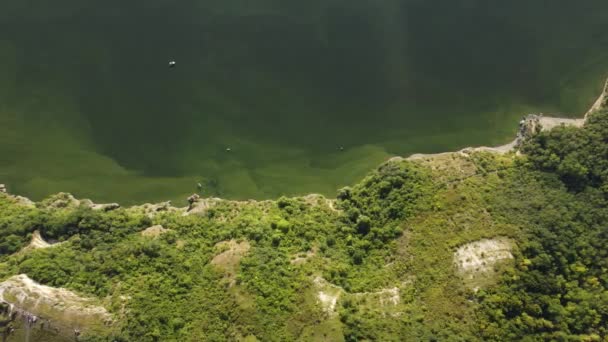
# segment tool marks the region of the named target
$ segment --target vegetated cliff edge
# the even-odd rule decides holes
[[[486,148],[467,149],[454,153],[391,159],[357,184],[340,190],[335,200],[314,195],[270,201],[229,201],[191,196],[188,207],[176,208],[167,203],[121,208],[116,204],[98,205],[61,193],[37,204],[4,192],[0,196],[0,287],[5,305],[1,323],[6,339],[89,340],[157,341],[176,340],[304,340],[308,341],[457,339],[498,340],[578,338],[591,340],[606,338],[607,310],[606,237],[601,224],[608,215],[606,201],[608,117],[604,92],[600,105],[582,121],[529,116],[521,123],[518,139],[512,146],[524,155]]]

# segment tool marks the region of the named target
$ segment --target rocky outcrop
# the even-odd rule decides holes
[[[183,216],[194,214],[204,214],[207,210],[223,200],[218,198],[202,198],[197,194],[193,194],[187,198],[188,206],[186,207],[176,207],[172,205],[171,201],[164,202],[153,204],[149,203],[129,208],[129,210],[144,212],[142,213],[151,218],[155,217],[157,214],[165,212],[181,212]]]
[[[120,205],[117,203],[97,204],[91,202],[91,205],[89,205],[90,208],[94,210],[105,211],[110,211],[115,210],[120,208]]]
[[[143,230],[141,233],[142,236],[150,238],[156,238],[165,233],[171,230],[165,228],[161,225],[156,225]]]
[[[336,311],[338,302],[340,298],[345,292],[341,287],[332,284],[327,281],[323,278],[319,276],[314,278],[313,283],[318,291],[317,292],[317,303],[328,316],[332,317],[338,314]]]
[[[5,194],[7,195],[18,203],[24,206],[34,207],[35,203],[27,198],[20,196],[15,196],[10,194],[6,185],[4,184],[0,184],[0,194]]]
[[[238,271],[238,267],[242,258],[248,253],[251,247],[250,243],[245,240],[242,241],[231,240],[220,242],[214,246],[219,253],[214,256],[210,263],[216,267],[219,270],[223,272],[230,286],[234,286],[236,283],[236,278]]]
[[[54,195],[44,200],[39,203],[39,207],[49,209],[73,208],[80,206],[80,201],[70,194],[62,192]]]
[[[202,214],[206,213],[209,209],[213,207],[217,204],[223,200],[216,198],[199,198],[201,197],[193,198],[192,196],[188,198],[189,206],[184,214],[184,215],[197,214]]]
[[[76,208],[82,206],[89,208],[93,210],[108,211],[114,210],[120,208],[120,205],[116,203],[102,204],[97,204],[88,199],[81,200],[77,199],[72,195],[68,193],[59,193],[46,199],[39,203],[39,207],[50,209],[72,208]]]
[[[34,202],[27,198],[22,196],[12,196],[13,199],[17,201],[16,202],[23,206],[29,207],[33,207],[32,208],[36,206],[35,202]]]
[[[458,273],[469,287],[477,290],[495,279],[494,275],[496,272],[495,266],[501,263],[509,261],[513,259],[512,249],[514,244],[510,239],[501,237],[490,239],[484,239],[465,244],[459,247],[454,254],[453,259]]]
[[[313,285],[315,286],[317,303],[321,308],[329,317],[333,317],[337,315],[337,308],[343,299],[351,300],[368,308],[373,308],[382,312],[395,316],[399,316],[402,312],[396,311],[401,301],[401,291],[400,287],[385,288],[370,292],[348,292],[341,287],[333,284],[318,275],[313,280]],[[400,286],[405,288],[412,282],[409,280],[402,283]]]
[[[512,244],[508,239],[495,239],[485,239],[469,243],[462,246],[454,253],[454,261],[460,272],[472,274],[487,271],[498,261],[506,259],[513,259],[513,256],[511,252]]]
[[[186,210],[183,208],[179,208],[172,206],[171,201],[165,201],[167,202],[155,203],[156,204],[147,203],[142,205],[130,207],[129,210],[139,212],[141,212],[148,217],[153,218],[158,214],[166,212],[171,212],[182,211]]]
[[[561,118],[545,116],[542,114],[531,114],[524,117],[520,122],[515,147],[519,147],[524,142],[542,131],[548,131],[559,126],[570,126],[581,127],[584,125],[586,118],[580,119]]]
[[[519,127],[516,139],[517,145],[519,145],[526,140],[541,132],[542,128],[540,121],[540,115],[531,114],[524,117],[519,123]]]
[[[95,299],[83,297],[67,289],[45,286],[37,283],[24,274],[11,277],[0,284],[0,325],[5,336],[12,335],[23,337],[19,340],[29,340],[31,334],[43,331],[46,337],[49,333],[57,336],[57,340],[74,340],[82,332],[98,333],[107,329],[112,323],[112,318],[105,308],[99,305]],[[36,340],[36,336],[31,336],[31,340]]]
[[[200,199],[200,196],[197,194],[193,194],[187,198],[187,202],[189,203],[188,210],[189,211],[191,211],[195,205]]]
[[[43,238],[38,230],[37,230],[32,233],[32,238],[29,244],[21,250],[21,252],[25,252],[34,250],[38,249],[42,249],[57,246],[61,244],[62,243],[56,242],[58,243],[52,243],[48,242]]]

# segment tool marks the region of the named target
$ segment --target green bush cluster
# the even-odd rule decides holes
[[[606,195],[606,166],[608,162],[608,113],[602,112],[590,116],[583,129],[561,127],[546,133],[542,133],[530,140],[525,147],[532,170],[542,170],[531,180],[516,180],[527,183],[529,189],[542,187],[543,192],[527,191],[528,197],[512,189],[505,189],[506,199],[503,203],[518,203],[516,207],[502,206],[499,214],[527,225],[526,234],[527,239],[522,243],[515,267],[504,275],[499,286],[480,293],[482,319],[480,323],[482,336],[494,340],[520,340],[525,338],[532,340],[576,340],[599,341],[608,337],[608,232],[606,225],[608,214],[608,203]]]
[[[529,155],[529,159],[535,169],[558,174],[570,190],[582,191],[588,186],[600,189],[608,195],[608,145],[605,140],[608,135],[608,115],[604,112],[590,115],[583,129],[570,126],[563,126],[538,134],[524,145],[523,151]]]

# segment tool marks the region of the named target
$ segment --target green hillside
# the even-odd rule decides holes
[[[538,133],[520,145],[521,154],[500,154],[473,150],[407,160],[397,158],[381,165],[356,184],[340,190],[335,200],[319,196],[243,202],[194,197],[189,208],[178,209],[166,204],[122,208],[100,207],[62,193],[35,204],[7,194],[0,194],[0,276],[0,294],[6,303],[1,327],[10,339],[105,341],[563,341],[607,341],[608,332],[608,110],[592,113],[582,128],[563,126]],[[37,322],[26,320],[35,314]]]

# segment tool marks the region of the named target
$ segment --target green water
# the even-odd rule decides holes
[[[334,193],[338,187],[352,183],[389,156],[452,150],[471,145],[496,145],[512,140],[519,118],[529,112],[555,113],[580,117],[597,97],[603,79],[608,75],[608,1],[535,0],[348,0],[146,0],[54,0],[5,0],[0,3],[0,183],[6,183],[12,191],[36,199],[62,190],[99,201],[135,202],[182,199],[196,190],[196,182],[204,183],[203,194],[234,198],[270,198],[285,194]],[[170,60],[177,60],[176,68],[167,68]]]

